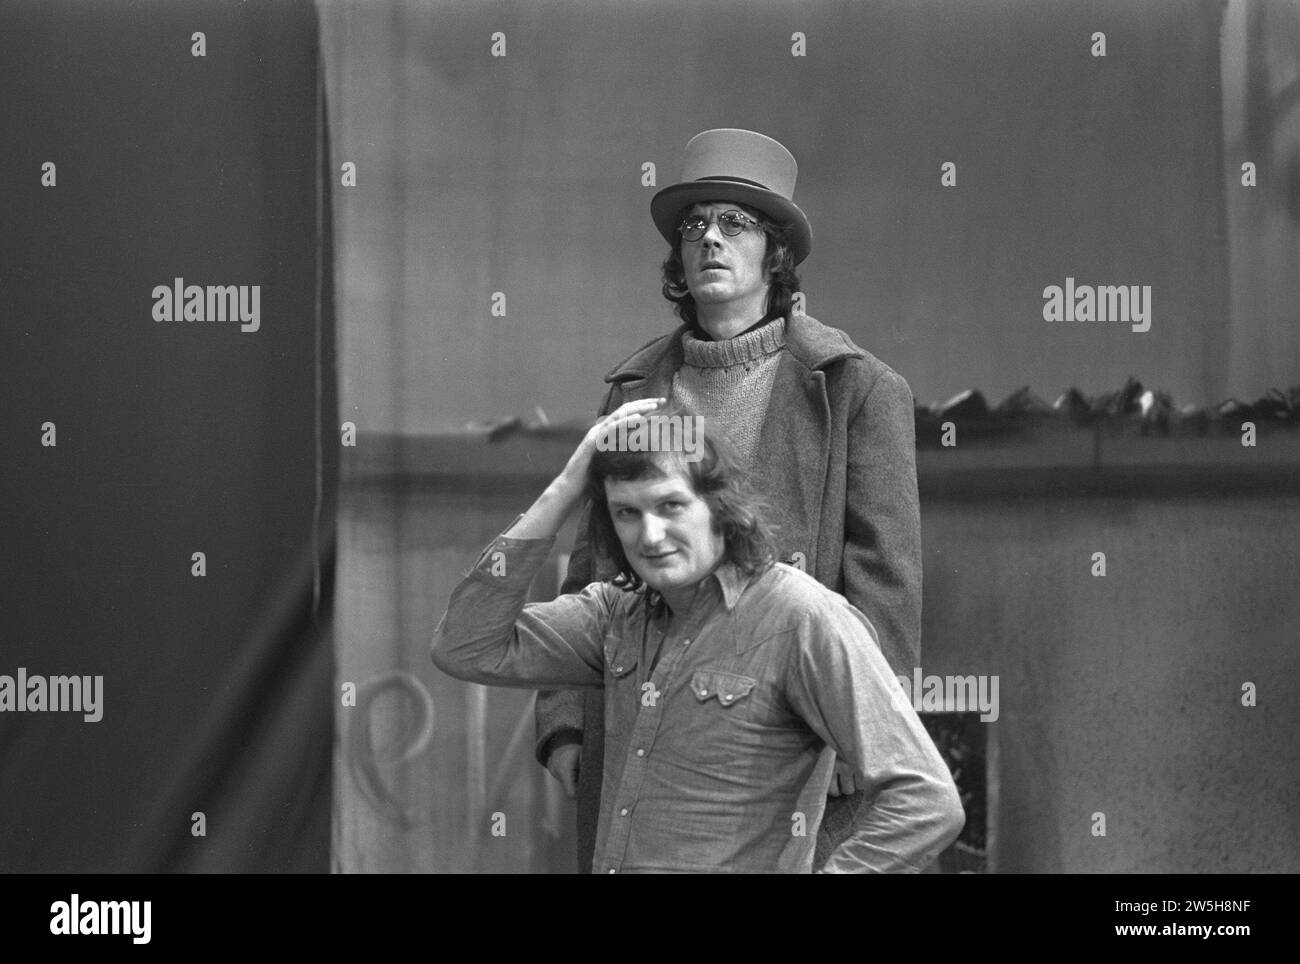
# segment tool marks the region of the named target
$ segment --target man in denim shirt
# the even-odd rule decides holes
[[[600,421],[583,439],[565,469],[517,522],[490,545],[454,592],[434,640],[433,661],[456,678],[492,685],[606,687],[605,760],[594,872],[810,872],[835,756],[852,764],[872,799],[870,810],[820,870],[827,872],[918,872],[958,835],[964,820],[955,786],[942,760],[880,651],[871,622],[843,598],[792,566],[772,562],[769,536],[725,441],[695,434],[696,451],[621,451],[611,440],[633,438],[628,426],[693,417],[686,413],[654,414],[662,398],[630,402]],[[595,536],[620,564],[619,576],[549,602],[525,605],[527,589],[565,519],[586,498],[591,498]]]

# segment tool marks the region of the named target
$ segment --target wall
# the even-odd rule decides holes
[[[923,513],[925,581],[923,662],[926,674],[999,674],[1002,713],[997,724],[1001,761],[998,871],[1099,873],[1296,872],[1300,867],[1300,830],[1294,803],[1300,748],[1289,736],[1300,723],[1300,709],[1290,685],[1300,671],[1294,628],[1300,621],[1300,601],[1294,591],[1300,567],[1292,533],[1300,522],[1300,497],[1022,498],[956,502],[927,501]],[[1242,684],[1248,680],[1258,687],[1258,706],[1242,707]],[[1092,577],[1092,552],[1106,552],[1106,577]],[[1092,836],[1094,812],[1106,814],[1106,837]]]
[[[456,681],[435,670],[428,655],[433,631],[460,576],[492,537],[506,528],[530,498],[521,487],[486,484],[466,493],[409,481],[351,486],[340,506],[340,538],[350,549],[340,560],[337,616],[339,679],[357,683],[361,699],[356,707],[337,707],[334,869],[345,872],[571,872],[576,868],[573,808],[552,778],[534,761],[533,691],[474,686]],[[553,562],[538,579],[533,592],[547,599],[559,586]],[[396,671],[407,675],[400,689],[380,686]],[[494,813],[506,815],[502,836],[492,835]],[[572,523],[558,544],[572,543]]]
[[[1232,393],[1252,400],[1300,369],[1290,318],[1258,307],[1286,290],[1266,271],[1235,278],[1240,321],[1229,324],[1219,49],[1221,3],[1178,0],[1071,2],[724,2],[379,3],[321,0],[323,45],[330,72],[334,154],[358,165],[357,185],[338,191],[343,414],[366,430],[419,433],[543,409],[553,421],[584,416],[599,404],[601,374],[673,322],[656,280],[666,247],[651,226],[647,207],[654,190],[674,181],[685,141],[707,127],[738,126],[766,131],[791,147],[801,166],[796,198],[812,219],[816,243],[803,273],[809,313],[844,330],[907,377],[920,401],[936,401],[974,385],[996,401],[1026,383],[1049,399],[1074,383],[1093,393],[1120,386],[1131,373],[1183,403],[1213,403]],[[1042,319],[1043,289],[1071,277],[1081,283],[1151,285],[1152,329],[1135,334],[1124,324],[1049,324]],[[1236,351],[1233,340],[1273,344],[1273,355]],[[942,162],[957,164],[957,187],[940,187]],[[807,35],[807,57],[790,56],[795,31]],[[1093,32],[1106,33],[1106,57],[1091,56]],[[506,57],[489,55],[496,30],[506,34]],[[494,291],[507,295],[505,318],[490,313]],[[656,188],[641,184],[645,162],[656,164]]]

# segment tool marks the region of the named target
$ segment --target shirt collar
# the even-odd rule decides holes
[[[732,611],[752,578],[743,573],[730,561],[724,561],[715,570],[713,574],[718,582],[726,609]]]

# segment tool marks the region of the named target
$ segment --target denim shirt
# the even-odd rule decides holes
[[[497,537],[453,593],[434,640],[433,661],[456,678],[492,685],[606,688],[606,751],[594,872],[810,872],[835,754],[854,765],[874,800],[855,832],[836,849],[821,870],[828,872],[918,872],[958,835],[965,818],[946,766],[879,650],[871,623],[856,609],[798,569],[780,563],[749,577],[726,561],[703,581],[688,612],[678,614],[671,633],[663,606],[651,607],[644,595],[601,582],[545,603],[524,604],[529,584],[555,540]]]

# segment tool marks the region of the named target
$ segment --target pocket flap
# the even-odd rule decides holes
[[[753,678],[721,671],[701,669],[695,672],[692,678],[692,691],[698,701],[703,702],[716,697],[723,706],[731,705],[749,695],[756,682]]]
[[[604,645],[604,650],[607,669],[615,679],[621,678],[632,672],[637,666],[637,659],[630,646],[621,646],[616,642],[607,641]]]

